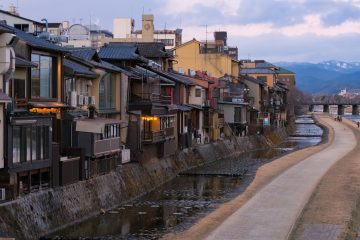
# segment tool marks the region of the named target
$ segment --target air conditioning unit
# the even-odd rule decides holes
[[[88,96],[84,96],[83,100],[84,98],[84,105],[88,105],[89,103],[89,97]]]
[[[122,164],[130,162],[130,149],[127,149],[123,148],[121,152],[121,162]]]
[[[83,105],[84,103],[84,96],[82,95],[78,95],[78,105]]]
[[[76,91],[72,91],[70,97],[70,106],[73,107],[77,107],[77,95]]]
[[[0,201],[5,201],[6,197],[5,192],[5,188],[0,188]]]
[[[90,104],[95,105],[96,104],[95,100],[95,96],[91,96],[90,98],[89,96],[89,100]]]

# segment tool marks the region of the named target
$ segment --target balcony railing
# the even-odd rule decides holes
[[[166,128],[165,131],[165,135],[166,137],[170,137],[174,136],[175,130],[175,128],[173,127],[168,127],[170,128]]]
[[[140,102],[145,102],[158,103],[167,104],[171,104],[172,100],[172,96],[163,95],[154,93],[143,93],[139,95],[137,94],[132,94],[131,98],[131,102],[135,103]]]
[[[120,151],[121,149],[121,141],[119,137],[117,138],[112,138],[100,140],[97,140],[94,142],[93,155],[97,155],[107,153]]]
[[[146,143],[156,143],[160,142],[165,141],[165,131],[163,130],[159,131],[155,131],[147,132],[143,132],[143,141]]]

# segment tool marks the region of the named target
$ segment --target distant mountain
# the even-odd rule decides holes
[[[340,90],[345,88],[350,89],[360,89],[360,62],[347,62],[332,60],[319,63],[304,63],[282,62],[276,63],[275,65],[283,67],[296,73],[296,79],[297,87],[301,90],[305,92],[316,94],[334,94],[340,92]]]

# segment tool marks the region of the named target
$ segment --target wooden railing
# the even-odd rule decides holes
[[[155,143],[165,141],[165,131],[161,130],[162,131],[155,131],[147,132],[143,132],[143,141],[147,143]]]

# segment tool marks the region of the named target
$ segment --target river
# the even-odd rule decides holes
[[[44,239],[157,239],[167,233],[184,231],[219,205],[234,198],[246,188],[253,178],[258,168],[262,165],[278,157],[296,149],[302,148],[317,144],[321,141],[323,132],[321,128],[316,125],[310,116],[301,116],[296,119],[296,128],[293,134],[285,141],[274,148],[249,152],[244,154],[239,158],[216,162],[188,171],[142,197],[127,204],[116,206],[113,210],[60,231]]]

